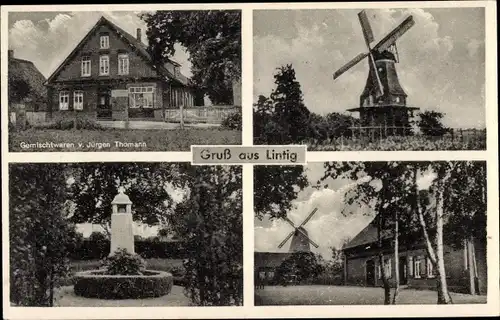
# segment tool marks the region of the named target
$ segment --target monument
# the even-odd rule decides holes
[[[132,211],[132,203],[129,198],[124,192],[124,188],[119,188],[119,192],[115,197],[111,203],[112,207],[111,224],[111,231],[110,256],[114,254],[119,249],[126,249],[129,253],[133,254],[135,253],[134,246],[133,224]]]

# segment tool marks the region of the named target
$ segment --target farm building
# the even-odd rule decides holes
[[[47,91],[44,83],[46,80],[43,75],[31,61],[15,58],[13,50],[8,50],[8,88],[9,110],[10,118],[11,122],[15,122],[18,117],[25,117],[27,113],[31,114],[36,113],[44,113],[47,108]]]
[[[459,249],[445,245],[444,258],[448,286],[450,291],[485,295],[487,290],[486,247],[485,241],[473,240],[465,242],[463,248]],[[382,270],[379,260],[378,236],[376,223],[372,222],[348,243],[343,249],[344,257],[344,277],[346,285],[375,286],[382,286]],[[431,262],[427,256],[424,242],[415,237],[414,241],[401,242],[399,250],[399,269],[400,285],[416,288],[432,289],[436,287],[436,273]],[[385,275],[386,273],[392,286],[395,282],[394,275],[395,270],[394,255],[391,232],[383,231],[381,235]]]
[[[189,108],[203,103],[203,94],[200,95],[197,89],[190,85],[189,79],[180,72],[180,65],[172,59],[161,65],[153,60],[142,40],[141,29],[137,29],[137,33],[135,37],[126,32],[108,19],[101,17],[95,25],[47,80],[49,110],[52,120],[71,117],[86,118],[94,120],[163,120],[167,109]]]
[[[254,281],[259,284],[264,285],[275,284],[276,269],[280,266],[280,264],[290,256],[293,252],[254,252]]]

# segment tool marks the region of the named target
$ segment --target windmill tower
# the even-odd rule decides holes
[[[297,228],[295,225],[289,218],[285,217],[284,220],[288,222],[294,229],[278,246],[278,248],[282,248],[291,237],[293,236],[290,247],[289,252],[310,252],[310,244],[317,248],[320,247],[316,243],[309,238],[308,233],[304,227],[306,223],[310,220],[317,210],[317,208],[315,208],[301,224]]]
[[[364,59],[368,57],[369,69],[367,81],[360,98],[360,104],[358,108],[347,109],[351,112],[360,112],[360,127],[352,130],[359,129],[359,134],[374,136],[405,135],[411,133],[410,119],[413,115],[413,111],[420,108],[407,107],[407,96],[400,83],[396,69],[396,64],[399,60],[396,41],[415,24],[412,15],[407,18],[380,41],[372,48],[370,44],[374,41],[373,33],[367,16],[364,10],[358,14],[368,52],[362,53],[357,56],[334,73],[333,78],[336,79],[345,72]]]

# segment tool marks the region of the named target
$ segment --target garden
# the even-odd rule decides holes
[[[10,184],[9,244],[10,256],[10,301],[13,306],[184,306],[220,306],[241,305],[243,292],[242,261],[241,167],[192,167],[186,163],[117,163],[53,164],[39,163],[35,164],[11,164],[9,168]],[[135,222],[145,225],[160,227],[156,236],[144,238],[132,230]],[[82,223],[100,226],[103,232],[94,231],[87,238],[77,231]]]

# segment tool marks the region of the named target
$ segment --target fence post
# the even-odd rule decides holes
[[[183,129],[184,129],[184,109],[182,103],[179,107],[180,109],[180,128]]]

